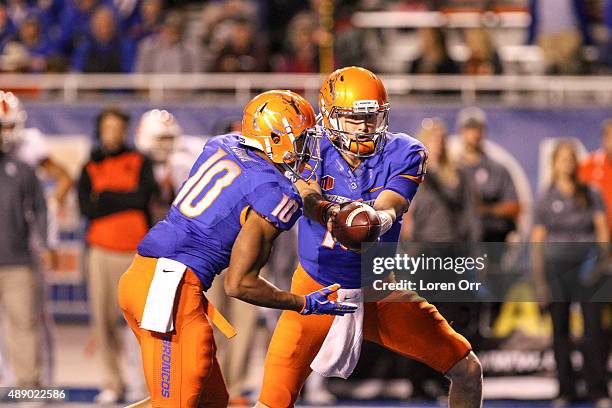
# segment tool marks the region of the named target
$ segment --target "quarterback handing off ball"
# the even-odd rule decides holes
[[[332,234],[340,244],[353,251],[360,251],[362,243],[372,242],[376,241],[379,235],[381,227],[381,221],[375,210],[370,206],[361,202],[351,202],[343,205],[332,223]]]

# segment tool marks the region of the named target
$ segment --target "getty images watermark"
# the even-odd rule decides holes
[[[390,273],[394,273],[396,277],[409,275],[410,279],[405,278],[393,280],[383,279],[375,279],[372,283],[372,287],[378,291],[386,291],[403,290],[424,292],[435,291],[477,291],[481,289],[483,283],[472,281],[468,279],[461,279],[457,281],[432,281],[430,276],[421,279],[417,274],[448,272],[463,275],[466,271],[479,272],[486,270],[488,257],[487,253],[477,257],[467,256],[430,256],[423,254],[416,256],[405,254],[397,254],[387,257],[380,256],[372,258],[372,271],[373,275],[389,276]]]
[[[612,302],[612,247],[608,244],[579,242],[563,243],[503,243],[458,242],[454,243],[404,243],[400,246],[392,243],[379,243],[373,246],[365,247],[361,254],[361,278],[365,301],[377,301],[382,296],[393,301],[403,301],[407,296],[397,296],[399,292],[415,292],[433,302],[502,302],[506,301],[529,302]]]

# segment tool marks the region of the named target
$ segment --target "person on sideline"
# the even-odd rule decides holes
[[[121,275],[130,265],[138,244],[149,229],[148,206],[156,187],[151,160],[126,145],[129,116],[122,110],[111,107],[103,110],[97,117],[95,133],[100,145],[92,150],[90,160],[84,165],[78,184],[78,197],[81,214],[88,220],[86,241],[88,245],[89,299],[91,310],[93,334],[102,360],[102,389],[96,398],[96,403],[113,403],[123,399],[124,385],[119,364],[119,344],[120,332],[118,324],[121,318],[121,311],[117,303],[117,286]]]

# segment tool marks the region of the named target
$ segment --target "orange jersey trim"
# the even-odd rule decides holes
[[[420,177],[410,175],[406,174],[401,174],[398,176],[406,178],[415,182],[418,184],[421,184],[423,180],[422,176]]]

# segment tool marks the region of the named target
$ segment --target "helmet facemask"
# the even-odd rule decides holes
[[[285,171],[285,175],[293,182],[300,180],[307,182],[315,175],[321,161],[320,150],[320,132],[313,128],[308,128],[293,140],[293,151],[284,152],[282,166]]]
[[[334,146],[341,151],[349,155],[359,158],[368,158],[382,151],[386,142],[386,134],[388,127],[388,120],[389,104],[379,106],[377,101],[371,100],[356,101],[353,108],[348,108],[332,107],[328,117],[329,127],[326,129],[328,137]]]

